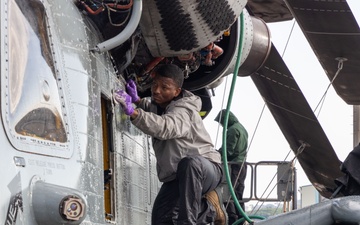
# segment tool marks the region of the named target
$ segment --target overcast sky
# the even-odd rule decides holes
[[[262,117],[260,117],[264,106],[264,102],[253,82],[250,77],[238,77],[236,81],[236,88],[231,107],[231,111],[236,114],[238,118],[248,131],[250,146],[247,161],[251,162],[266,161],[283,161],[290,150],[290,155],[287,159],[289,162],[294,156],[285,138],[276,123],[266,105]],[[326,90],[330,82],[297,24],[296,23],[283,58],[301,90],[309,103],[310,106],[313,110],[318,104]],[[343,161],[347,155],[353,148],[353,107],[347,104],[337,95],[331,86],[328,91],[318,119],[340,160]],[[222,129],[214,119],[220,109],[226,107],[232,76],[228,76],[228,79],[223,82],[220,86],[216,88],[214,97],[212,97],[213,109],[204,121],[207,128],[210,133],[217,149],[221,146],[222,140]],[[294,22],[294,21],[269,24],[272,40],[281,56]],[[298,187],[310,184],[299,163],[297,161],[296,166],[298,178]],[[360,0],[348,0],[349,5],[353,10],[356,18],[360,18]],[[224,102],[223,99],[225,86],[226,88]],[[259,124],[255,134],[254,134],[258,122]],[[338,64],[335,60],[333,64]]]

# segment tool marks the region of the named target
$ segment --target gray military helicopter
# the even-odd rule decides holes
[[[135,128],[112,99],[112,89],[123,88],[127,79],[135,79],[141,96],[147,96],[151,79],[151,71],[158,63],[175,63],[183,68],[186,79],[185,88],[209,96],[207,90],[232,70],[237,54],[240,26],[237,19],[242,11],[246,16],[247,37],[243,56],[244,74],[251,74],[261,66],[269,52],[270,37],[266,24],[261,20],[249,15],[245,9],[246,1],[225,0],[219,1],[155,1],[123,0],[98,1],[94,0],[5,0],[0,3],[1,99],[1,122],[0,141],[2,150],[1,165],[1,179],[0,222],[6,224],[150,224],[151,208],[160,184],[156,174],[156,164],[151,145],[151,139]]]
[[[156,162],[151,146],[151,139],[135,128],[112,99],[112,89],[123,88],[127,80],[132,79],[136,82],[140,96],[148,96],[151,83],[151,71],[157,64],[172,63],[183,69],[185,80],[184,87],[200,96],[203,101],[202,117],[206,117],[211,108],[211,90],[221,83],[223,77],[233,72],[238,54],[238,48],[242,45],[241,64],[238,76],[251,76],[269,106],[278,104],[275,100],[289,104],[282,94],[273,94],[280,90],[268,83],[272,65],[279,65],[286,71],[271,43],[270,33],[266,25],[267,8],[255,1],[237,0],[183,1],[148,0],[2,0],[0,4],[0,19],[1,117],[0,141],[3,154],[0,162],[2,170],[1,175],[0,221],[5,224],[48,224],[150,224],[152,205],[160,185],[156,173]],[[275,110],[281,107],[273,107],[274,116],[283,129],[284,135],[290,140],[294,151],[302,144],[308,144],[320,154],[322,149],[329,151],[330,161],[340,163],[332,152],[326,139],[320,139],[323,146],[313,145],[307,141],[308,136],[296,138],[303,130],[290,129],[292,124],[302,122],[286,114],[287,124],[280,118],[285,113]],[[320,173],[311,167],[313,163],[311,156],[304,154],[304,158],[299,157],[300,163],[309,169],[305,170],[313,183],[324,184],[316,186],[326,197],[329,191],[333,186],[330,179],[343,175],[339,169],[324,174],[324,164],[320,165]],[[277,19],[292,19],[293,15],[283,1],[272,1]],[[323,138],[323,133],[313,117],[311,126],[315,126],[318,135]],[[307,110],[302,95],[297,95],[298,99]],[[260,223],[279,224],[278,220],[273,220]],[[242,12],[244,19],[244,26],[238,19]],[[240,45],[240,34],[244,35],[244,44]],[[297,219],[295,224],[302,224],[303,220]],[[300,212],[295,218],[301,217]]]

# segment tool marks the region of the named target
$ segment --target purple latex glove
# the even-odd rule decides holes
[[[125,91],[121,90],[116,90],[113,94],[113,96],[116,102],[117,102],[120,104],[126,115],[131,115],[134,111],[134,109],[132,105],[132,100],[131,96],[126,93]]]
[[[132,100],[132,103],[134,103],[140,100],[140,98],[137,93],[137,90],[135,82],[133,80],[129,80],[129,81],[126,85],[127,93],[131,96]]]

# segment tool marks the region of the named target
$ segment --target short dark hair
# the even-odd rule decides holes
[[[183,84],[184,80],[184,74],[182,70],[176,65],[172,64],[160,64],[162,65],[158,65],[155,69],[155,75],[160,75],[158,76],[164,77],[171,78],[177,86],[181,88]]]

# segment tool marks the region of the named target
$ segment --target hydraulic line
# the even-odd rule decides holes
[[[117,35],[114,37],[96,45],[94,49],[92,49],[93,51],[101,53],[102,52],[108,51],[122,44],[127,40],[129,39],[136,29],[138,27],[142,13],[142,8],[143,4],[141,0],[136,0],[138,1],[134,1],[133,5],[132,14],[130,19],[127,25],[122,32]]]
[[[227,157],[226,141],[227,137],[227,127],[232,99],[236,81],[237,76],[241,60],[242,50],[244,42],[244,17],[243,13],[241,13],[240,18],[240,36],[238,50],[238,54],[235,66],[235,68],[234,72],[229,95],[223,123],[223,134],[222,138],[223,142],[222,155],[224,164],[224,168],[227,182],[230,192],[235,204],[237,209],[241,214],[243,218],[235,222],[234,225],[238,224],[244,220],[244,219],[251,224],[253,224],[253,222],[250,218],[260,219],[264,219],[264,217],[258,216],[247,216],[241,207],[237,198],[234,191],[229,172]]]

